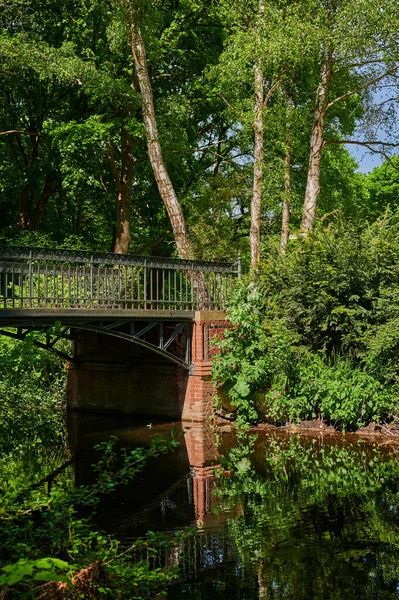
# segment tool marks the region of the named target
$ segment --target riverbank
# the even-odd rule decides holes
[[[348,440],[355,441],[362,438],[365,438],[378,443],[387,443],[395,445],[399,445],[399,424],[376,424],[372,423],[365,427],[360,428],[355,431],[345,432],[336,429],[331,425],[326,424],[322,419],[313,419],[311,420],[304,420],[297,424],[292,423],[277,425],[264,422],[260,422],[250,426],[249,431],[252,433],[271,432],[275,431],[284,432],[288,434],[298,434],[310,436],[320,435],[332,437],[339,439],[343,437]],[[236,429],[236,422],[232,417],[226,418],[218,414],[215,416],[215,425],[218,430],[226,432]]]

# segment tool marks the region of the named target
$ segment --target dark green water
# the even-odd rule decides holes
[[[107,500],[98,516],[99,525],[129,542],[149,530],[170,532],[190,525],[194,534],[154,559],[159,566],[178,565],[180,569],[179,582],[168,590],[167,600],[266,599],[321,600],[382,599],[399,598],[399,449],[393,446],[379,446],[349,438],[325,439],[262,433],[257,440],[247,440],[238,446],[233,434],[223,434],[217,441],[211,429],[198,426],[186,430],[179,449],[173,453],[153,460],[135,482]],[[79,455],[76,471],[76,483],[87,483],[91,480],[92,446],[112,433],[117,434],[123,445],[145,445],[156,432],[167,433],[172,424],[154,425],[131,423],[101,418],[75,415],[71,421],[71,445]],[[222,473],[215,478],[215,469]]]

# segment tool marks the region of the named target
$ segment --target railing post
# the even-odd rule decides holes
[[[91,253],[90,262],[90,303],[89,303],[92,308],[94,307],[93,288],[93,256]]]
[[[146,258],[144,261],[144,269],[143,273],[144,285],[143,293],[144,299],[144,310],[148,309],[147,308],[147,267]]]
[[[31,309],[33,306],[33,279],[32,258],[32,250],[30,250],[29,255],[28,280],[29,278],[29,302]]]
[[[13,309],[15,306],[15,279],[14,262],[12,262],[11,275],[11,283],[12,287],[11,292],[11,304]]]
[[[5,259],[3,265],[4,263],[4,308],[7,308],[7,259]]]

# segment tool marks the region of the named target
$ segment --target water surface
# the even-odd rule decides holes
[[[162,530],[173,536],[173,530],[191,527],[194,534],[158,554],[156,561],[159,566],[179,566],[179,582],[168,590],[167,599],[213,600],[220,599],[252,600],[256,598],[304,600],[376,599],[387,600],[399,597],[399,449],[388,445],[382,446],[348,437],[323,439],[276,433],[262,433],[256,440],[251,436],[238,445],[233,433],[216,435],[210,427],[197,425],[185,430],[180,446],[175,452],[153,459],[135,481],[105,500],[98,517],[99,525],[129,543],[149,530]],[[76,484],[89,483],[92,479],[93,445],[115,433],[123,446],[146,445],[156,432],[167,436],[172,424],[160,424],[78,415],[74,415],[70,423],[71,447],[77,453]]]

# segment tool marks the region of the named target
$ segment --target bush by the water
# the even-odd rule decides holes
[[[227,333],[214,367],[214,378],[222,384],[222,392],[230,397],[237,409],[239,423],[247,423],[261,416],[275,422],[297,422],[303,419],[319,418],[344,430],[352,430],[372,422],[383,422],[394,419],[399,406],[399,215],[386,215],[372,224],[346,221],[338,215],[332,216],[329,222],[320,223],[312,234],[293,241],[286,255],[280,255],[277,246],[269,248],[268,256],[259,266],[257,272],[239,286],[230,309],[230,317],[235,327]]]
[[[119,449],[115,438],[99,446],[102,456],[94,467],[97,477],[91,485],[75,487],[71,456],[67,450],[65,414],[66,374],[62,359],[36,346],[43,341],[41,332],[31,332],[22,343],[14,339],[0,336],[0,480],[0,598],[22,598],[151,598],[177,576],[173,567],[157,568],[153,564],[159,552],[180,543],[178,533],[171,536],[154,534],[121,548],[121,540],[100,530],[93,520],[101,498],[129,482],[145,465],[148,458],[170,451],[180,443],[176,439],[154,438],[148,448]],[[61,349],[66,353],[71,351],[66,341]]]
[[[137,599],[152,598],[176,577],[176,569],[167,564],[163,567],[154,566],[160,549],[173,548],[182,539],[178,532],[171,536],[149,533],[146,539],[134,541],[122,547],[119,539],[98,529],[93,519],[101,499],[132,480],[145,466],[147,459],[169,451],[179,445],[179,440],[156,435],[148,448],[118,449],[116,437],[95,447],[103,454],[98,463],[93,465],[96,475],[95,481],[90,485],[74,487],[67,476],[57,478],[47,493],[42,486],[33,485],[23,488],[0,489],[0,526],[2,542],[0,549],[0,597],[12,600],[16,598],[68,599],[99,598]]]
[[[28,443],[31,452],[36,446],[40,447],[42,443],[47,446],[61,446],[66,444],[65,412],[66,390],[66,371],[59,357],[35,346],[36,339],[41,339],[38,333],[33,332],[27,336],[24,343],[0,335],[0,449],[1,453],[16,452],[20,448],[25,450]]]

